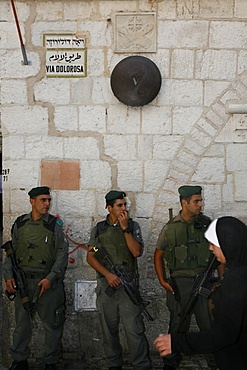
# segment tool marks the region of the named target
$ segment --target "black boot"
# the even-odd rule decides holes
[[[27,360],[23,360],[25,361],[13,361],[12,365],[10,366],[9,370],[29,370],[29,366]]]

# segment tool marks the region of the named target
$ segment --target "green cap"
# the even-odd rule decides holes
[[[50,191],[49,187],[45,186],[40,187],[32,188],[28,193],[28,195],[31,197],[29,198],[33,198],[39,195],[50,195]]]
[[[179,187],[178,191],[181,197],[187,197],[198,194],[201,194],[202,188],[201,186],[193,186],[186,185]]]
[[[108,201],[118,199],[122,199],[127,196],[126,195],[125,192],[122,191],[112,190],[108,192],[105,196],[106,201]]]

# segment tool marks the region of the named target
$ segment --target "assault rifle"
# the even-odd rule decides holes
[[[212,291],[209,287],[209,286],[213,279],[210,278],[211,276],[212,271],[216,268],[217,264],[215,263],[217,262],[216,257],[212,254],[210,257],[209,261],[205,270],[205,271],[200,274],[198,274],[193,285],[191,293],[185,305],[182,309],[180,320],[177,328],[175,332],[179,332],[183,323],[190,315],[200,295],[205,297],[208,298],[212,292]]]
[[[138,306],[143,313],[149,321],[154,321],[153,317],[150,315],[146,308],[146,305],[143,300],[138,291],[133,286],[129,281],[128,275],[123,267],[115,265],[107,253],[104,247],[100,246],[99,248],[95,247],[94,246],[93,251],[99,254],[100,256],[105,258],[105,259],[109,264],[113,273],[118,276],[123,286],[125,291],[133,303]],[[116,289],[116,288],[110,286],[106,289],[105,293],[109,296],[111,296],[115,293]]]
[[[33,323],[33,316],[34,312],[32,303],[31,303],[28,295],[27,286],[27,282],[26,277],[23,270],[19,267],[17,262],[16,259],[15,253],[12,246],[12,242],[11,241],[7,241],[6,243],[2,245],[2,249],[4,249],[6,253],[7,257],[9,257],[11,261],[13,272],[13,277],[15,281],[16,285],[16,290],[18,290],[20,295],[21,301],[24,308],[28,313],[31,320]],[[16,297],[16,293],[9,293],[6,289],[5,293],[9,300],[13,301]]]

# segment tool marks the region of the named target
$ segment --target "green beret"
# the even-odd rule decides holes
[[[108,192],[105,196],[106,201],[109,201],[117,199],[122,199],[127,196],[126,195],[125,192],[121,191],[112,190]]]
[[[31,197],[29,198],[33,198],[39,195],[50,195],[50,191],[49,187],[45,186],[41,186],[43,187],[38,187],[31,189],[28,193],[28,195]]]
[[[186,185],[179,187],[178,191],[181,197],[187,197],[198,194],[201,194],[202,188],[201,186],[193,186]]]

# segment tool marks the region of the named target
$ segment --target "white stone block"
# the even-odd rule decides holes
[[[218,1],[216,5],[215,0],[202,0],[204,1],[200,1],[200,16],[203,18],[211,18],[209,19],[216,18],[232,18],[233,16],[233,6],[232,1]]]
[[[192,128],[197,121],[200,117],[202,115],[203,111],[201,107],[174,107],[173,110],[172,129],[172,133],[176,135],[183,135],[189,133]]]
[[[211,136],[210,136],[201,130],[195,127],[194,127],[190,134],[191,138],[198,144],[204,147],[205,148],[209,146],[212,141],[212,140]]]
[[[81,79],[72,79],[70,83],[71,89],[71,103],[76,104],[81,104],[85,105],[87,104],[92,105],[92,93],[93,79],[89,77]]]
[[[182,137],[177,136],[173,135],[168,136],[162,135],[154,135],[153,140],[153,159],[158,160],[173,160],[176,153],[180,146],[181,145]]]
[[[43,159],[59,159],[63,158],[63,141],[64,139],[60,137],[44,136],[31,136],[31,135],[26,138],[25,143],[26,158],[38,159],[42,158]]]
[[[40,82],[37,82],[34,86],[34,93],[35,99],[36,101],[49,102],[55,104],[68,104],[70,101],[70,84],[69,79],[63,78],[57,78],[55,79],[44,79]]]
[[[211,123],[217,128],[218,128],[218,130],[222,128],[223,124],[225,124],[225,120],[220,117],[211,109],[205,114],[206,121],[207,120]]]
[[[169,161],[167,161],[166,161],[165,157],[164,160],[157,160],[145,161],[144,168],[144,188],[143,188],[145,192],[151,192],[151,193],[156,191],[161,187],[165,180],[168,168],[169,168]]]
[[[21,62],[23,62],[23,56],[20,48],[17,50],[0,50],[1,72],[1,78],[14,78],[18,79],[20,78],[24,79],[32,76],[36,76],[40,69],[40,64],[39,55],[26,49],[27,59],[32,63],[29,65],[25,65]]]
[[[124,134],[124,133],[131,134],[139,134],[141,125],[141,109],[134,107],[130,108],[122,104],[121,105],[115,106],[116,105],[110,106],[107,110],[107,132],[111,133],[115,133]]]
[[[64,145],[64,158],[70,159],[91,160],[96,160],[100,158],[99,145],[98,141],[96,138],[90,137],[71,137],[69,138],[65,138],[63,139]]]
[[[238,61],[238,73],[240,74],[247,70],[247,51],[244,50],[239,52]],[[247,9],[247,6],[246,7]]]
[[[241,168],[241,171],[247,171],[247,166],[246,153],[247,153],[246,149],[246,145],[240,144],[228,144],[226,150],[226,170],[229,171],[239,171]]]
[[[200,156],[204,154],[205,148],[202,144],[197,142],[189,137],[188,136],[185,140],[184,145],[184,150],[188,150],[186,151],[193,153],[194,155],[199,157]]]
[[[219,217],[223,207],[221,195],[221,185],[215,184],[205,184],[203,187],[203,194],[204,202],[203,213],[212,219]]]
[[[81,2],[73,2],[69,1],[71,2],[65,3],[63,5],[64,10],[64,14],[63,16],[65,20],[70,21],[74,21],[75,19],[79,19],[88,20],[93,16],[92,12],[93,12],[96,5],[93,2],[89,1],[83,1],[83,7]]]
[[[229,82],[221,81],[205,81],[204,88],[204,105],[206,106],[210,106],[214,101],[220,97],[228,87],[229,86]]]
[[[206,157],[208,158],[202,158],[198,165],[194,175],[192,177],[192,181],[196,182],[207,183],[211,183],[215,184],[220,183],[224,183],[225,181],[225,171],[224,158],[218,158],[216,157],[212,158]]]
[[[155,205],[155,195],[153,194],[144,193],[140,194],[137,194],[136,199],[136,217],[152,217]]]
[[[186,1],[178,1],[177,6],[177,17],[181,19],[188,19],[199,18],[200,10],[200,1],[196,0],[197,1],[190,1],[184,0]]]
[[[171,71],[171,77],[174,78],[179,78],[188,79],[193,78],[194,74],[194,51],[190,50],[183,50],[177,49],[172,52]]]
[[[212,144],[207,150],[204,154],[205,157],[209,156],[210,157],[220,157],[218,156],[224,157],[225,148],[224,145],[220,144]]]
[[[39,185],[40,177],[40,160],[25,160],[20,159],[16,160],[13,160],[6,163],[7,168],[10,168],[10,173],[9,177],[8,186],[12,189],[28,189],[27,191],[34,187]]]
[[[43,35],[46,34],[74,34],[78,31],[77,22],[68,21],[64,21],[48,22],[43,22],[39,22],[33,23],[31,27],[32,43],[36,46],[42,46],[43,48]]]
[[[108,105],[113,104],[117,104],[120,102],[115,97],[111,89],[109,77],[106,78],[104,77],[99,78],[95,77],[93,81],[92,96],[92,102],[95,104],[106,104]]]
[[[99,189],[103,190],[107,188],[111,185],[111,169],[109,164],[105,161],[97,161],[89,160],[87,161],[81,161],[81,174],[80,183],[81,189]]]
[[[171,107],[161,106],[152,107],[148,106],[144,106],[142,110],[142,127],[141,132],[144,134],[170,134],[171,132]]]
[[[80,217],[85,217],[83,216],[89,217],[95,215],[95,194],[93,190],[74,191],[70,191],[66,190],[67,191],[59,191],[57,198],[57,207],[56,209],[59,214],[65,213],[67,218]]]
[[[246,21],[231,22],[227,21],[213,21],[210,23],[209,44],[209,48],[219,48],[224,49],[222,48],[234,49],[234,50],[238,49],[242,49],[246,46],[247,32]],[[224,65],[222,60],[222,64],[224,68]]]
[[[168,0],[164,1],[158,2],[158,8],[157,15],[158,19],[175,19],[176,17],[176,3],[173,1],[175,0]]]
[[[236,0],[235,3],[235,15],[236,17],[246,19],[247,17],[247,11],[246,0]]]
[[[105,154],[113,159],[120,161],[124,158],[126,161],[131,160],[135,160],[137,157],[137,140],[136,136],[132,135],[115,135],[111,134],[113,135],[105,135],[104,138],[104,142]],[[123,154],[124,152],[124,156],[123,158]]]
[[[1,81],[0,98],[1,104],[27,104],[27,84],[25,80],[17,79],[2,79]]]
[[[186,172],[182,171],[178,171],[177,169],[173,168],[169,170],[169,177],[172,178],[176,179],[179,183],[183,183],[187,184],[189,182],[191,174],[192,171],[184,173]]]
[[[163,80],[164,78],[168,78],[170,73],[170,51],[166,49],[161,48],[156,50],[158,51],[153,55],[151,60],[155,63],[159,70],[162,78],[162,84],[165,82]],[[162,86],[161,84],[161,89],[162,87]]]
[[[9,23],[7,22],[0,22],[0,35],[1,33],[0,42],[0,49],[4,49],[5,51],[11,49],[16,49],[20,48],[20,42],[19,40],[16,26],[14,22]],[[26,39],[25,41],[25,36],[24,29],[22,25],[20,25],[20,29],[22,36],[24,44],[25,46]],[[15,35],[15,37],[12,36]]]
[[[189,21],[180,21],[160,21],[158,24],[158,48],[197,48],[204,49],[207,47],[208,31],[208,21],[197,21],[193,20]]]
[[[13,106],[2,107],[2,128],[3,132],[11,134],[22,134],[20,135],[40,134],[45,135],[48,131],[48,109],[40,106],[15,106],[13,110]]]
[[[21,215],[22,214],[29,213],[31,210],[31,206],[29,200],[30,199],[28,195],[29,190],[31,190],[31,188],[26,188],[28,189],[13,189],[11,192],[10,209],[12,214],[17,214]]]
[[[103,1],[99,1],[99,11],[102,18],[106,18],[110,17],[116,12],[135,12],[138,10],[136,5],[135,1],[116,1],[107,0]]]
[[[54,121],[55,129],[61,132],[68,131],[78,131],[78,111],[76,106],[71,106],[65,105],[63,106],[55,106],[54,109]]]
[[[231,174],[226,176],[226,183],[223,185],[222,190],[222,201],[225,203],[230,203],[234,202],[234,186],[233,175]]]
[[[19,22],[21,23],[26,21],[30,15],[30,5],[27,4],[23,2],[18,2],[20,1],[14,3]],[[5,21],[10,22],[14,22],[14,15],[12,7],[10,1],[1,1],[1,18]]]
[[[171,80],[168,91],[167,91],[169,103],[176,106],[183,106],[181,107],[202,105],[203,97],[203,85],[202,81],[192,80],[193,81],[185,80]]]
[[[247,195],[246,188],[247,178],[246,169],[245,171],[241,170],[237,170],[235,173],[235,201],[244,202],[246,202],[247,200]],[[240,166],[239,168],[241,168]]]
[[[220,99],[220,101],[224,104],[226,104],[228,101],[237,100],[235,101],[239,100],[239,97],[237,93],[236,92],[229,89],[230,90],[228,90],[224,93]]]
[[[79,108],[79,130],[83,132],[101,132],[101,133],[106,131],[106,111],[105,107],[101,106],[85,105],[81,105]]]
[[[64,5],[61,1],[56,2],[52,1],[47,1],[49,2],[38,2],[36,6],[36,23],[40,22],[41,21],[61,21],[62,18],[63,20],[64,9]]]
[[[88,76],[92,77],[93,76],[103,76],[104,74],[104,70],[105,66],[104,61],[104,52],[102,49],[98,48],[96,49],[89,49],[87,53],[87,72]]]
[[[186,164],[187,165],[194,166],[194,168],[197,164],[198,160],[198,158],[195,154],[184,149],[181,149],[177,154],[177,159]]]
[[[203,79],[226,80],[233,80],[236,75],[236,70],[237,54],[235,51],[223,50],[207,50],[204,52],[200,51],[196,53],[196,78]]]
[[[233,116],[229,117],[229,121],[219,130],[218,134],[215,139],[215,142],[218,143],[231,143],[234,141],[235,133],[235,125]]]
[[[5,136],[3,142],[3,156],[6,160],[9,159],[19,159],[24,158],[25,150],[25,146],[24,137],[22,136]]]
[[[212,136],[213,136],[217,133],[217,129],[211,124],[203,118],[200,118],[198,122],[197,121],[197,126],[201,128],[207,133]]]
[[[138,159],[143,160],[148,159],[152,159],[153,147],[153,139],[152,135],[139,135],[138,138]]]
[[[112,29],[109,29],[107,19],[101,19],[98,21],[86,21],[88,22],[82,21],[78,21],[77,25],[79,26],[80,32],[82,32],[87,35],[90,41],[90,46],[93,47],[110,47],[112,43]]]
[[[130,160],[124,161],[120,160],[117,164],[117,182],[119,189],[125,189],[123,190],[128,192],[131,191],[136,192],[140,192],[143,188],[143,174],[142,161],[128,161]]]

